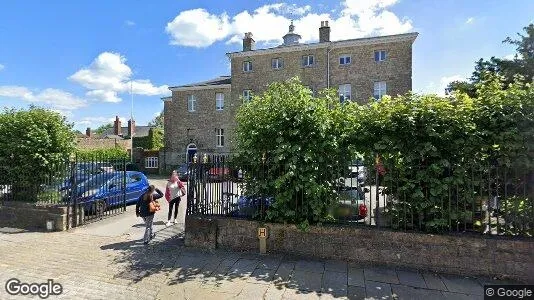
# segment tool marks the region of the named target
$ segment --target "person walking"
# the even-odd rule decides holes
[[[156,199],[163,197],[163,193],[153,185],[150,185],[149,187],[139,198],[136,205],[136,214],[138,217],[142,217],[145,224],[145,231],[143,240],[144,244],[148,244],[150,240],[155,237],[155,233],[153,233],[153,222],[155,213],[159,208],[159,204]]]
[[[176,224],[177,222],[176,220],[178,213],[179,204],[181,200],[181,196],[185,195],[185,188],[182,182],[180,181],[176,171],[173,171],[169,180],[166,187],[165,197],[169,205],[168,214],[168,221],[166,226],[170,226],[172,223]],[[173,208],[174,206],[174,218],[171,224],[171,219]]]

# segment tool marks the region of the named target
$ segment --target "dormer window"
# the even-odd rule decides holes
[[[251,72],[252,70],[252,62],[250,61],[244,61],[243,64],[243,71],[246,72]]]

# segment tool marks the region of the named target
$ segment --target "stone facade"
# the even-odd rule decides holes
[[[476,235],[437,235],[409,232],[399,232],[366,227],[310,226],[308,232],[303,232],[294,225],[265,223],[261,227],[267,227],[267,252],[278,253],[325,259],[346,260],[363,265],[384,265],[390,267],[402,267],[467,276],[484,276],[509,278],[534,284],[534,241],[527,239],[484,237]],[[213,218],[197,216],[187,216],[185,223],[185,246],[207,249],[221,248],[242,251],[259,251],[259,241],[257,237],[260,222],[226,218]]]
[[[294,26],[290,25],[289,33],[284,36],[285,44],[274,48],[256,50],[251,33],[246,33],[243,42],[243,51],[227,54],[231,62],[231,75],[200,83],[175,87],[171,87],[172,97],[163,98],[164,102],[165,128],[164,168],[190,161],[192,152],[187,150],[189,145],[195,145],[200,153],[212,154],[232,152],[233,131],[235,127],[235,115],[239,107],[243,102],[243,92],[248,89],[254,94],[258,94],[266,90],[269,84],[297,77],[315,93],[329,87],[337,90],[340,85],[350,85],[351,101],[366,103],[373,98],[375,83],[386,82],[386,95],[404,94],[412,89],[412,45],[418,34],[414,33],[331,42],[329,24],[325,20],[319,29],[320,43],[301,44],[296,41],[300,36],[293,32]],[[216,93],[224,93],[224,110],[216,110]],[[224,147],[217,147],[217,129],[224,129]],[[196,108],[194,112],[188,111],[188,98],[192,94],[196,100]],[[302,66],[303,56],[313,55],[313,64],[309,66]],[[382,61],[375,61],[375,51],[385,51],[387,57]],[[339,60],[342,55],[350,56],[350,63],[341,65]],[[282,62],[281,68],[272,68],[272,60],[279,58]],[[253,70],[244,70],[244,62],[250,62]]]
[[[46,206],[30,203],[13,201],[13,202],[7,201],[0,205],[0,227],[10,227],[31,230],[46,230],[47,221],[53,221],[53,231],[64,231],[76,226],[84,225],[84,209],[80,206],[76,211],[77,218],[74,217],[73,206],[62,205],[56,206]]]

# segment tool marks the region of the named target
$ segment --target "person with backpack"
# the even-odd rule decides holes
[[[176,224],[177,222],[176,220],[178,213],[179,204],[183,195],[185,195],[185,188],[182,182],[180,181],[176,171],[173,171],[169,180],[166,187],[165,197],[169,205],[168,216],[168,221],[166,226],[170,226],[172,224]],[[171,224],[171,219],[173,208],[174,206],[174,218]]]
[[[156,199],[163,197],[163,193],[153,185],[150,185],[149,187],[139,198],[136,205],[136,214],[138,217],[142,217],[145,224],[145,232],[143,240],[144,244],[148,244],[150,240],[155,237],[155,233],[153,233],[153,223],[155,212],[159,210],[160,206]]]

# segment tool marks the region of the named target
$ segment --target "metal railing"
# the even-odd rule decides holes
[[[339,170],[325,170],[323,178],[317,178],[316,184],[328,183],[333,189],[333,193],[323,200],[328,203],[328,217],[322,223],[333,223],[390,228],[397,230],[439,233],[448,232],[470,232],[494,235],[534,236],[534,170],[495,166],[463,166],[456,169],[447,168],[432,177],[418,178],[418,171],[425,167],[420,166],[388,169],[385,173],[373,166],[348,162]],[[277,197],[291,189],[292,200],[289,209],[304,215],[308,198],[306,191],[298,190],[299,183],[280,186],[280,182],[273,182],[292,172],[293,183],[300,177],[297,170],[289,170],[286,165],[277,165],[272,163],[256,164],[233,164],[228,157],[212,156],[189,164],[188,175],[187,215],[195,214],[268,220],[268,214]]]

